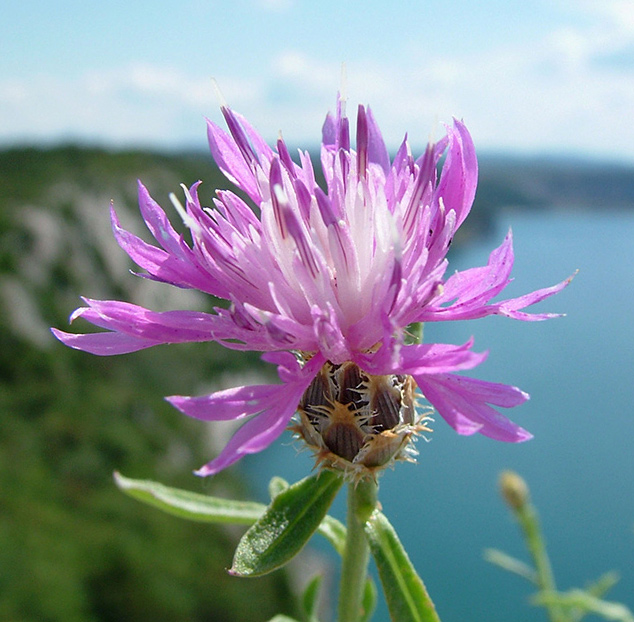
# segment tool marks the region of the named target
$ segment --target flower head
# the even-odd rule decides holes
[[[263,351],[263,359],[277,366],[281,384],[238,387],[200,397],[175,396],[167,399],[185,414],[207,421],[249,418],[217,458],[197,471],[202,475],[214,474],[247,454],[263,450],[280,435],[299,408],[303,421],[302,436],[311,438],[317,451],[334,453],[327,463],[376,460],[377,446],[390,445],[386,461],[403,456],[403,444],[415,433],[414,385],[456,431],[463,434],[481,433],[494,439],[516,442],[531,435],[493,409],[521,404],[529,396],[515,387],[480,381],[453,372],[474,368],[486,357],[471,350],[472,344],[405,344],[406,327],[412,323],[477,318],[495,313],[522,320],[543,320],[552,314],[529,314],[521,310],[560,291],[569,281],[510,300],[491,302],[508,284],[513,261],[511,232],[483,266],[446,276],[448,246],[470,210],[476,190],[477,164],[473,142],[464,124],[455,119],[444,137],[415,160],[405,138],[392,162],[370,108],[358,107],[355,150],[351,147],[350,126],[341,99],[334,114],[327,115],[320,158],[327,188],[318,186],[309,153],[300,151],[297,163],[280,137],[273,150],[241,115],[224,106],[222,110],[229,132],[208,121],[208,137],[213,157],[225,176],[249,198],[247,202],[231,191],[218,191],[210,207],[199,202],[199,182],[184,190],[186,206],[176,205],[191,234],[191,244],[174,230],[165,213],[139,182],[139,210],[158,245],[149,244],[121,227],[114,209],[111,223],[118,243],[152,280],[205,292],[228,301],[228,306],[209,313],[186,311],[155,312],[126,302],[89,300],[70,317],[85,319],[106,332],[73,335],[53,328],[54,334],[68,346],[99,355],[127,353],[163,343],[216,341],[231,349]],[[391,445],[385,440],[391,433],[400,438]],[[385,389],[378,398],[372,396],[378,386]],[[447,154],[439,174],[441,155]]]

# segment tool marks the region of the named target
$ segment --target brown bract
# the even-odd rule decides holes
[[[411,376],[401,375],[374,376],[364,373],[355,363],[349,362],[338,365],[328,362],[320,370],[302,397],[298,407],[298,422],[290,428],[308,445],[315,454],[318,466],[341,471],[348,480],[357,481],[367,477],[377,478],[378,473],[398,460],[413,461],[416,453],[412,443],[421,432],[432,432],[427,425],[431,418],[427,415],[416,416],[415,384]]]

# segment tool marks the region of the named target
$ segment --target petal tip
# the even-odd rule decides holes
[[[518,431],[516,438],[513,442],[525,442],[533,439],[534,435],[526,430],[522,428],[521,427]]]
[[[54,337],[61,342],[64,343],[64,338],[67,333],[58,329],[54,327],[50,327],[50,330]]]
[[[193,471],[193,474],[199,477],[207,477],[216,474],[217,470],[209,468],[208,465],[204,465],[204,466],[198,469]]]

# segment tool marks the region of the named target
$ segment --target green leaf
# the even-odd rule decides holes
[[[571,610],[580,610],[584,613],[593,613],[602,617],[607,620],[612,620],[622,622],[634,622],[634,616],[628,607],[620,603],[605,601],[595,597],[583,590],[575,589],[565,592],[541,592],[532,597],[532,603],[545,606],[556,605]]]
[[[294,618],[281,614],[277,614],[279,615],[274,616],[274,618],[270,619],[269,622],[300,622]]]
[[[240,524],[251,525],[264,513],[266,506],[260,503],[229,500],[169,487],[159,483],[147,480],[135,480],[127,478],[116,472],[114,478],[117,486],[128,495],[171,514],[191,520],[203,522]]]
[[[327,514],[323,519],[319,527],[319,533],[325,537],[332,545],[340,556],[343,556],[347,534],[347,529],[340,521]]]
[[[138,480],[127,478],[115,471],[114,480],[118,487],[126,494],[140,501],[181,518],[201,522],[253,525],[264,513],[267,507],[263,504],[252,502],[229,500],[170,487],[148,480]],[[318,529],[319,533],[326,538],[340,555],[345,547],[346,528],[339,520],[325,515]],[[282,478],[275,477],[268,486],[273,497],[289,486]]]
[[[585,591],[597,598],[601,598],[613,587],[617,584],[620,579],[619,574],[614,571],[610,571],[603,574],[594,582],[586,587]]]
[[[344,480],[339,475],[328,471],[323,471],[318,474],[306,478],[290,486],[275,497],[262,516],[243,536],[236,551],[230,573],[239,576],[250,577],[263,575],[284,565],[300,551],[319,526]]]
[[[278,476],[274,476],[270,481],[268,485],[268,490],[271,500],[274,498],[280,493],[285,490],[289,487],[289,483],[285,480]]]
[[[433,603],[430,598],[422,581],[418,576],[393,528],[385,516],[379,511],[375,509],[365,526],[365,530],[378,571],[385,595],[392,622],[440,622]]]
[[[537,572],[527,564],[499,550],[490,548],[484,550],[484,556],[485,560],[498,566],[503,569],[518,575],[526,579],[537,586],[538,580]]]
[[[323,578],[323,575],[316,575],[309,583],[305,589],[302,596],[302,606],[306,622],[318,622],[317,611],[318,613],[319,599],[319,594]]]
[[[377,591],[373,580],[369,576],[366,581],[362,602],[362,607],[363,613],[360,622],[370,622],[373,613],[376,607],[377,599]]]

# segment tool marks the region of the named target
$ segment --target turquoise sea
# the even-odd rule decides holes
[[[556,297],[539,305],[544,310],[567,313],[566,317],[539,323],[526,323],[495,317],[476,321],[425,325],[425,341],[462,343],[473,334],[477,351],[490,350],[489,358],[473,375],[492,381],[514,384],[531,393],[531,401],[507,413],[536,436],[532,441],[519,445],[503,444],[480,436],[460,437],[438,416],[429,443],[419,442],[418,465],[402,464],[381,479],[380,499],[435,602],[443,622],[534,622],[547,617],[528,603],[533,588],[523,580],[483,561],[483,549],[494,547],[528,560],[516,525],[496,492],[498,472],[508,468],[518,471],[527,481],[541,518],[559,589],[580,587],[612,568],[620,573],[621,581],[608,596],[634,609],[634,299],[634,211],[592,211],[511,211],[501,213],[492,233],[454,251],[450,270],[485,264],[490,250],[500,244],[510,225],[513,229],[516,257],[513,282],[505,292],[510,298],[558,282],[579,269],[573,283]],[[266,499],[266,483],[276,473],[293,482],[309,473],[312,463],[306,452],[300,454],[288,435],[285,442],[243,461],[243,469],[255,481],[260,499]],[[331,598],[335,600],[337,559],[317,536],[313,541],[316,554],[332,561]],[[344,495],[333,507],[333,513],[343,519]],[[389,619],[384,607],[374,617],[379,622]]]

